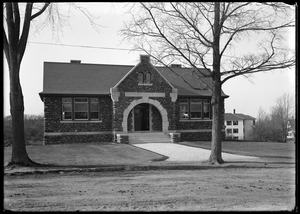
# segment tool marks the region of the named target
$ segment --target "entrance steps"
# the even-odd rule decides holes
[[[168,134],[160,132],[136,132],[132,133],[128,133],[128,135],[129,143],[132,144],[151,143],[172,143],[172,141]]]

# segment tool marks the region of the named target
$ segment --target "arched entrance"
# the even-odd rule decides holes
[[[124,110],[123,117],[122,128],[123,126],[123,132],[134,131],[160,131],[167,132],[169,124],[167,116],[167,112],[158,101],[150,99],[144,99],[136,100],[132,101],[130,105]]]
[[[146,131],[150,131],[161,132],[162,130],[162,119],[161,115],[159,111],[156,107],[151,104],[147,103],[143,103],[136,105],[130,112],[128,116],[127,125],[128,132]]]
[[[146,103],[141,103],[134,107],[129,115],[129,117],[132,117],[132,125],[131,131],[150,131],[151,129],[150,120],[151,122],[151,112],[150,105]],[[128,130],[129,132],[129,128],[128,126]]]

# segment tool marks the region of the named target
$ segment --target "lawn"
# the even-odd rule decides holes
[[[46,145],[30,145],[26,146],[29,157],[33,160],[39,163],[50,164],[56,164],[67,166],[87,166],[116,165],[139,164],[143,164],[150,163],[154,160],[164,160],[168,157],[128,144],[106,143],[102,144],[92,143],[86,143],[84,144],[68,144]],[[279,143],[247,142],[236,142],[226,141],[222,143],[222,151],[228,153],[270,158],[283,158],[287,160],[295,160],[295,143]],[[200,142],[181,142],[180,144],[206,149],[210,149],[211,142]],[[11,157],[11,147],[4,147],[4,166],[8,163]]]
[[[233,141],[223,141],[222,144],[222,151],[224,152],[242,155],[249,155],[259,157],[267,157],[271,158],[275,157],[286,158],[290,158],[294,159],[295,157],[295,144],[293,143],[285,143],[263,142],[255,142]],[[211,147],[211,142],[207,141],[196,141],[192,142],[181,142],[180,144],[206,149],[210,149]]]
[[[37,163],[66,165],[70,166],[75,165],[77,166],[82,165],[87,166],[98,165],[110,165],[141,164],[153,161],[154,160],[162,160],[166,158],[166,157],[156,153],[149,151],[127,144],[105,143],[106,144],[88,143],[83,144],[68,144],[46,145],[32,145],[26,146],[29,157],[34,161],[39,162]],[[11,147],[4,147],[4,166],[8,163],[11,157]]]

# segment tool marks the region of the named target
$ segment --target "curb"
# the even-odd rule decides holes
[[[129,171],[140,171],[163,170],[197,170],[220,169],[241,168],[245,169],[248,168],[281,168],[281,166],[269,166],[271,165],[266,163],[246,164],[231,164],[213,165],[203,163],[202,165],[188,165],[184,164],[180,165],[123,165],[111,166],[89,167],[64,167],[64,166],[53,168],[31,168],[25,171],[25,170],[22,171],[6,170],[3,175],[10,176],[20,176],[24,175],[45,174],[57,173],[59,174],[70,173],[79,172],[77,173],[86,172],[106,172]]]

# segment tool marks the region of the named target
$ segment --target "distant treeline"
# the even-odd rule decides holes
[[[33,142],[42,141],[43,139],[44,125],[44,116],[40,115],[25,115],[24,118],[25,139],[26,143]],[[12,123],[11,116],[7,116],[5,117],[4,118],[4,146],[10,145],[12,141]]]
[[[271,111],[269,114],[264,110],[260,107],[256,121],[251,134],[252,141],[256,141],[267,142],[267,141],[274,142],[287,142],[287,136],[290,131],[295,131],[294,102],[294,98],[290,95],[285,93],[281,97],[277,98],[275,106],[271,107]]]

